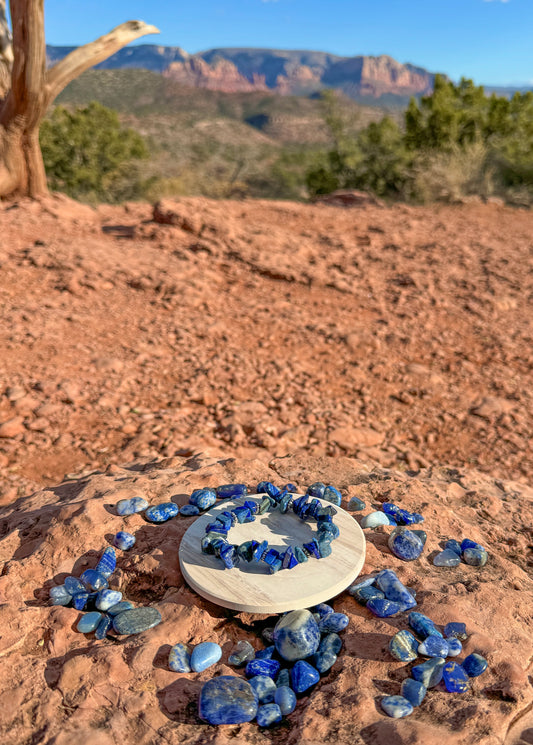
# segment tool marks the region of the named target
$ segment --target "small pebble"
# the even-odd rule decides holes
[[[245,673],[247,677],[251,677],[259,675],[264,675],[275,678],[281,666],[277,660],[269,659],[255,659],[248,662],[245,669]]]
[[[99,622],[95,632],[95,638],[100,640],[105,638],[112,625],[112,619],[108,615],[104,614]]]
[[[411,673],[414,679],[422,683],[427,688],[432,688],[439,684],[443,676],[443,668],[446,663],[445,659],[436,657],[437,658],[432,658],[425,662],[412,668]]]
[[[207,510],[216,503],[216,493],[214,489],[209,488],[195,489],[191,495],[189,501],[190,504],[195,506],[201,510]]]
[[[282,713],[279,706],[274,703],[270,703],[258,707],[256,719],[257,723],[260,727],[269,727],[282,720]]]
[[[469,690],[470,687],[467,674],[461,665],[452,661],[445,664],[443,670],[443,678],[447,691],[454,693],[463,693]]]
[[[277,689],[274,680],[269,676],[261,675],[250,678],[249,682],[260,703],[270,703],[274,701],[274,696]]]
[[[136,540],[135,536],[125,531],[119,531],[115,536],[113,542],[114,546],[122,550],[127,550],[131,548],[135,544]]]
[[[485,550],[480,544],[470,539],[463,539],[460,545],[462,553],[463,552],[467,549],[469,548],[473,548]]]
[[[457,554],[459,556],[461,556],[462,552],[461,545],[458,541],[454,539],[451,539],[445,542],[445,549],[447,550],[451,550]]]
[[[338,634],[334,633],[330,633],[322,637],[319,647],[318,651],[321,653],[330,652],[336,655],[339,653],[342,647],[342,640]]]
[[[348,506],[348,510],[353,511],[360,511],[366,508],[365,502],[355,496],[350,499]]]
[[[116,506],[117,514],[122,516],[134,514],[142,512],[148,508],[148,502],[143,498],[139,497],[135,497],[130,499],[124,499],[119,501]]]
[[[391,533],[388,540],[388,545],[393,554],[404,561],[415,561],[421,554],[424,547],[423,541],[412,531],[404,527],[397,527]]]
[[[321,619],[322,618],[332,613],[334,613],[334,609],[329,605],[325,603],[320,603],[312,609],[314,613],[318,613]]]
[[[456,552],[451,549],[446,549],[439,553],[434,557],[433,562],[434,566],[445,567],[453,567],[458,566],[461,562],[461,558]]]
[[[116,568],[116,556],[115,547],[109,546],[104,551],[100,559],[95,568],[95,571],[101,573],[107,580],[112,575]]]
[[[218,498],[221,499],[239,498],[240,497],[246,496],[248,492],[245,484],[225,484],[227,485],[222,485],[216,488],[216,493]]]
[[[283,659],[292,661],[306,658],[317,651],[320,641],[320,632],[317,622],[309,610],[303,609],[290,612],[280,618],[274,629],[274,641],[277,651]]]
[[[291,671],[291,688],[297,693],[302,693],[318,682],[320,675],[318,671],[314,667],[304,660],[298,660],[294,665]]]
[[[385,594],[375,586],[369,585],[370,586],[365,586],[359,589],[354,593],[353,593],[357,601],[364,605],[368,604],[368,601],[374,598],[378,598],[385,599]]]
[[[412,611],[408,617],[408,622],[414,632],[424,640],[427,637],[431,635],[442,636],[442,633],[437,628],[433,621],[423,614],[418,612]]]
[[[200,511],[197,505],[192,504],[187,504],[181,507],[180,506],[179,514],[182,516],[194,516],[198,515]]]
[[[454,637],[463,641],[467,639],[466,624],[459,622],[452,622],[447,624],[444,628],[444,635],[447,639],[449,637]]]
[[[168,662],[170,670],[175,671],[173,672],[187,673],[191,672],[190,659],[190,651],[188,646],[181,643],[176,643],[171,649],[169,653],[169,660]]]
[[[255,659],[272,659],[273,655],[276,650],[274,644],[256,652],[255,655]]]
[[[325,483],[319,482],[315,482],[309,486],[306,492],[307,495],[313,497],[318,498],[322,498],[326,487]]]
[[[457,637],[451,637],[446,639],[448,646],[448,656],[454,657],[459,655],[462,651],[462,643]]]
[[[68,593],[64,585],[60,585],[51,588],[49,594],[53,605],[65,606],[69,605],[72,600],[72,597],[70,593]]]
[[[466,657],[462,664],[463,668],[469,677],[476,677],[482,674],[487,669],[488,665],[487,660],[477,653],[473,653]]]
[[[401,689],[401,695],[407,699],[411,703],[413,707],[419,706],[423,700],[427,692],[427,688],[420,682],[412,678],[407,678],[402,682]]]
[[[124,611],[115,616],[113,620],[113,626],[115,631],[119,634],[137,634],[154,627],[161,622],[161,614],[155,607],[147,606]]]
[[[323,617],[319,623],[319,629],[321,633],[337,633],[347,627],[349,623],[349,618],[346,614],[334,612]]]
[[[442,636],[430,635],[418,646],[418,654],[428,657],[439,657],[446,658],[449,653],[449,646],[446,640]]]
[[[217,643],[209,642],[204,642],[195,646],[191,653],[190,662],[190,666],[194,672],[200,672],[215,664],[221,659],[222,653],[221,647]]]
[[[107,611],[108,615],[115,616],[127,610],[131,610],[135,607],[131,601],[123,600],[110,607]]]
[[[77,630],[82,633],[90,633],[96,630],[100,621],[102,618],[103,614],[99,612],[90,612],[83,615],[80,619],[77,624]]]
[[[274,702],[278,705],[283,716],[287,716],[293,712],[296,706],[297,700],[294,691],[288,686],[284,685],[277,688],[274,697]]]
[[[323,652],[318,652],[314,655],[309,658],[310,663],[317,669],[320,674],[324,674],[334,665],[337,660],[337,655],[327,650]]]
[[[79,593],[83,593],[86,589],[84,585],[78,578],[72,576],[68,576],[65,580],[63,585],[67,593],[73,596]]]
[[[388,569],[380,571],[376,579],[376,585],[384,592],[387,599],[402,604],[402,610],[406,610],[416,606],[417,604],[415,599],[411,593],[398,578],[393,570]]]
[[[389,649],[393,657],[402,662],[411,662],[418,658],[418,652],[419,642],[409,630],[400,630],[391,639],[389,643]]]
[[[341,493],[335,486],[327,485],[323,493],[322,499],[329,502],[334,504],[336,506],[341,506],[342,497]]]
[[[240,677],[226,675],[213,678],[206,682],[201,689],[199,700],[199,717],[213,725],[228,724],[239,724],[248,722],[255,718],[258,710],[258,703],[256,695],[248,682]]]
[[[290,686],[290,674],[288,669],[284,668],[279,671],[279,672],[276,678],[276,687]]]
[[[82,592],[79,592],[72,596],[72,603],[74,608],[81,611],[85,609],[89,598],[89,594],[86,590]]]
[[[377,573],[364,578],[358,582],[349,587],[348,591],[350,595],[355,596],[360,589],[374,585],[377,577]]]
[[[464,562],[470,565],[482,567],[487,563],[488,557],[488,552],[481,548],[468,548],[463,551],[463,558]]]
[[[375,615],[379,617],[390,617],[401,611],[401,604],[386,599],[378,598],[373,598],[367,602],[366,607]]]
[[[254,659],[255,655],[255,649],[247,640],[239,640],[229,656],[228,661],[230,665],[237,667],[242,667],[249,661]]]
[[[179,506],[172,502],[167,502],[152,506],[145,511],[144,515],[147,520],[154,523],[161,523],[165,522],[179,514]]]
[[[409,715],[413,712],[413,706],[404,696],[395,695],[384,697],[381,701],[381,706],[387,715],[393,718],[402,718]]]
[[[383,512],[381,511],[375,511],[364,517],[361,522],[361,528],[374,528],[383,525],[396,525],[395,521]]]
[[[96,601],[96,608],[101,611],[107,611],[113,606],[118,604],[122,599],[122,593],[119,591],[104,589],[99,592]]]
[[[80,578],[81,580],[89,590],[99,591],[108,588],[108,582],[106,577],[99,572],[94,569],[86,569],[82,574]]]

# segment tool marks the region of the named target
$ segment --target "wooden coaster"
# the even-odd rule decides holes
[[[202,553],[201,544],[207,524],[212,521],[222,512],[243,504],[246,498],[259,502],[264,495],[250,495],[245,498],[221,502],[197,518],[183,536],[179,550],[179,560],[182,573],[189,585],[203,597],[221,606],[235,610],[261,614],[276,613],[310,607],[333,598],[348,587],[360,573],[365,559],[365,537],[358,523],[345,511],[339,507],[334,520],[340,531],[339,537],[332,542],[332,555],[319,560],[312,557],[292,569],[270,574],[267,566],[262,561],[259,565],[241,561],[238,567],[227,569],[219,558]],[[251,539],[268,541],[270,547],[283,552],[288,546],[308,542],[316,536],[316,521],[301,521],[291,510],[285,515],[277,510],[256,516],[255,522],[236,525],[230,529],[229,538],[231,543],[238,544]],[[331,504],[321,500],[324,507]]]

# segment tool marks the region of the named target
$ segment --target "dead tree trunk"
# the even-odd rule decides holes
[[[74,79],[86,70],[104,60],[132,41],[147,34],[159,33],[158,29],[139,21],[129,21],[114,29],[108,34],[89,44],[75,50],[47,71],[44,26],[44,0],[10,0],[12,28],[12,42],[6,16],[6,0],[0,0],[0,97],[0,152],[0,198],[18,195],[38,197],[48,193],[46,177],[39,142],[39,128],[49,106],[59,93]]]

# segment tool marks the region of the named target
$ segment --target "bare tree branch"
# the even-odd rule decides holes
[[[141,21],[129,21],[117,27],[107,34],[90,43],[78,48],[72,52],[48,71],[46,82],[48,87],[49,103],[74,79],[86,70],[103,61],[120,49],[136,39],[148,34],[157,34],[161,32],[155,26],[149,25]]]
[[[10,30],[7,19],[6,4],[6,0],[0,0],[0,96],[4,95],[10,86],[10,80],[14,57],[13,54],[12,39]]]

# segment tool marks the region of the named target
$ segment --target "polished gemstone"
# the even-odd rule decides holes
[[[488,559],[488,555],[487,551],[481,548],[466,548],[463,552],[462,556],[465,563],[474,566],[478,566],[482,567],[486,564]]]
[[[461,563],[461,558],[456,552],[451,549],[446,549],[439,553],[434,557],[433,562],[434,566],[445,567],[455,567]]]
[[[133,609],[135,607],[131,601],[123,600],[110,607],[107,611],[108,615],[115,616],[124,611]]]
[[[469,690],[470,686],[467,674],[461,665],[455,662],[451,661],[445,664],[443,670],[443,678],[446,689],[450,692],[464,693]]]
[[[423,656],[430,657],[439,657],[446,658],[449,654],[449,646],[446,640],[442,636],[434,635],[430,635],[418,646],[418,653]]]
[[[306,495],[318,498],[322,498],[324,494],[326,487],[325,483],[319,482],[315,482],[309,486],[306,492]]]
[[[240,668],[255,657],[255,651],[252,645],[247,640],[240,640],[230,654],[228,660],[229,664]]]
[[[106,636],[112,625],[112,619],[108,615],[104,614],[100,620],[96,629],[95,634],[95,639],[104,639]]]
[[[228,484],[217,487],[216,492],[218,499],[224,499],[237,498],[246,496],[248,492],[246,485],[241,483],[235,484]]]
[[[335,487],[331,485],[327,485],[323,493],[322,499],[331,503],[337,506],[341,506],[342,497],[341,492]]]
[[[318,534],[330,535],[332,540],[336,539],[340,533],[338,526],[331,522],[326,522],[324,523],[319,523],[318,528]]]
[[[115,616],[113,620],[113,627],[118,634],[135,634],[140,633],[157,625],[161,622],[161,613],[154,607],[149,606],[131,609],[124,611]]]
[[[283,554],[282,557],[282,567],[285,569],[291,569],[298,565],[298,561],[294,553],[293,547],[289,546]]]
[[[371,599],[367,602],[366,607],[375,615],[379,617],[389,617],[401,611],[401,606],[400,604],[385,598],[380,598],[376,597]]]
[[[415,560],[421,555],[424,545],[418,536],[408,529],[404,527],[397,527],[391,533],[388,540],[388,545],[393,554],[404,561],[411,561]]]
[[[303,563],[308,561],[308,556],[300,546],[295,546],[294,549],[294,553],[296,560],[297,558],[298,563]]]
[[[393,657],[400,661],[407,662],[414,661],[418,656],[418,648],[419,642],[409,630],[400,630],[392,637],[389,643],[389,649]]]
[[[108,589],[103,590],[99,591],[98,595],[96,599],[96,608],[101,611],[107,611],[122,600],[122,592]]]
[[[51,588],[49,592],[50,598],[52,602],[52,605],[66,606],[70,604],[72,597],[70,593],[68,593],[64,585],[60,585]]]
[[[291,688],[297,693],[302,693],[318,682],[320,675],[318,671],[314,667],[304,660],[299,659],[294,665],[291,671]]]
[[[108,579],[112,575],[116,568],[116,555],[115,548],[109,545],[103,552],[95,568],[95,570]]]
[[[448,657],[452,656],[453,657],[458,656],[462,651],[462,643],[457,637],[451,637],[446,639],[448,646]]]
[[[275,499],[281,495],[281,490],[271,482],[267,481],[263,481],[258,484],[256,492],[259,494],[266,494]],[[289,491],[287,488],[285,491]]]
[[[313,655],[309,659],[310,663],[317,669],[320,674],[324,674],[326,672],[334,665],[337,660],[337,655],[330,651],[319,652],[320,651]]]
[[[272,627],[267,627],[262,630],[262,633],[263,639],[269,643],[273,643],[273,636],[274,628]]]
[[[272,659],[273,655],[275,654],[276,650],[274,644],[256,652],[255,659]]]
[[[147,520],[154,523],[163,523],[179,514],[179,506],[172,502],[167,502],[156,505],[150,507],[146,510],[144,515]]]
[[[276,678],[276,683],[277,687],[287,686],[288,688],[290,685],[290,674],[288,669],[284,668],[279,670],[279,672]]]
[[[117,514],[123,516],[129,515],[141,512],[148,508],[148,504],[147,500],[141,497],[136,497],[129,499],[124,499],[119,501],[116,506]]]
[[[374,585],[377,575],[378,574],[374,574],[366,577],[351,585],[348,589],[349,594],[355,596],[358,591],[362,588]]]
[[[82,591],[84,592],[79,592],[72,596],[72,603],[75,609],[80,610],[85,610],[88,601],[89,595],[88,591]]]
[[[320,618],[322,618],[334,612],[333,607],[325,603],[321,603],[314,607],[313,607],[312,611],[319,614]]]
[[[303,544],[303,548],[304,552],[307,552],[309,556],[313,556],[315,558],[320,559],[320,553],[318,543],[314,538],[312,541]]]
[[[383,525],[396,525],[395,521],[383,512],[381,511],[376,511],[367,515],[362,519],[361,524],[361,528],[374,528]]]
[[[470,539],[463,539],[460,545],[461,547],[461,551],[463,552],[467,549],[471,548],[480,549],[484,550],[483,546],[482,546],[478,543]]]
[[[180,515],[185,517],[194,516],[198,515],[200,511],[198,506],[191,504],[187,504],[180,507],[179,512]]]
[[[409,700],[408,700],[402,696],[396,695],[384,697],[381,701],[381,706],[388,716],[394,718],[402,718],[409,715],[413,712],[413,707]]]
[[[415,599],[411,593],[398,578],[394,571],[389,569],[380,571],[376,578],[376,584],[384,593],[387,599],[401,604],[403,611],[413,607],[417,604]]]
[[[318,652],[322,653],[326,652],[330,652],[336,655],[339,653],[342,647],[342,641],[339,635],[335,633],[330,633],[324,636],[323,636],[318,649]]]
[[[250,684],[243,678],[225,675],[213,678],[205,683],[201,690],[199,700],[199,717],[213,725],[230,724],[238,724],[250,721],[256,717],[258,706],[258,700]]]
[[[119,531],[115,536],[113,542],[114,546],[122,550],[127,550],[131,548],[135,543],[136,539],[133,535],[125,531]]]
[[[237,507],[232,511],[236,518],[238,523],[241,524],[253,522],[255,518],[254,517],[250,509],[244,506],[239,506],[241,507]]]
[[[401,695],[409,701],[413,707],[419,706],[423,700],[427,692],[427,688],[420,682],[412,678],[407,678],[402,682],[401,689]]]
[[[342,613],[331,613],[321,619],[319,623],[319,629],[321,633],[337,633],[347,627],[349,623],[349,619],[347,615]]]
[[[417,635],[423,639],[431,635],[442,636],[442,633],[437,628],[433,621],[423,614],[418,612],[411,612],[408,617],[408,623]]]
[[[232,544],[227,544],[220,550],[219,554],[219,558],[223,561],[226,568],[231,569],[237,566],[240,562],[240,557],[236,548]]]
[[[274,703],[270,703],[259,706],[258,709],[256,719],[258,726],[263,727],[269,727],[276,723],[280,722],[282,719],[282,713],[280,707]]]
[[[178,643],[171,647],[169,654],[169,659],[168,664],[171,671],[183,673],[187,673],[191,672],[190,659],[190,650],[188,646],[182,643]]]
[[[210,488],[195,489],[190,496],[189,501],[190,504],[195,506],[201,510],[207,510],[216,503],[216,493],[214,489]]]
[[[258,513],[263,514],[274,509],[276,505],[275,499],[267,495],[261,501],[258,508]]]
[[[423,522],[424,520],[423,516],[417,513],[412,513],[404,509],[403,509],[392,503],[384,502],[386,503],[382,503],[382,510],[391,517],[393,518],[398,525],[408,525]]]
[[[462,552],[461,545],[458,541],[454,539],[449,539],[451,540],[446,541],[444,545],[445,549],[451,550],[458,555],[461,556]]]
[[[462,664],[463,669],[464,669],[469,677],[476,677],[482,674],[486,670],[488,665],[487,660],[477,653],[473,653],[466,657]]]
[[[253,659],[246,664],[245,673],[247,677],[251,677],[259,675],[268,676],[274,678],[280,670],[281,665],[277,660],[271,659]]]
[[[287,685],[278,686],[274,695],[274,701],[280,708],[282,715],[286,716],[294,711],[297,701],[294,691]]]
[[[380,590],[376,587],[372,585],[361,587],[361,588],[354,593],[349,593],[354,595],[355,597],[361,604],[366,605],[368,601],[374,598],[378,598],[385,599],[385,594]]]
[[[64,583],[64,587],[67,593],[73,596],[75,594],[84,592],[86,588],[82,582],[78,578],[70,576],[65,579]]]
[[[269,566],[270,574],[274,573],[278,571],[282,568],[282,561],[280,555],[278,551],[274,549],[269,549],[264,556],[262,560]]]
[[[108,587],[108,582],[106,577],[99,572],[94,569],[86,569],[82,574],[80,578],[81,580],[89,590],[99,591]]]
[[[77,624],[77,630],[82,633],[90,633],[96,630],[103,616],[103,614],[99,612],[90,612],[84,614],[79,620]]]
[[[264,540],[256,546],[253,552],[252,559],[253,561],[257,562],[261,561],[263,556],[268,550],[268,541]]]
[[[274,697],[276,690],[276,685],[274,681],[270,676],[264,675],[258,675],[250,678],[249,682],[260,703],[270,703],[274,701]]]
[[[350,499],[348,506],[348,510],[353,511],[360,511],[366,508],[365,502],[355,496]]]
[[[222,655],[222,650],[220,646],[213,642],[204,642],[195,646],[192,651],[190,658],[190,666],[194,672],[200,672],[210,667],[218,662]]]
[[[423,545],[425,546],[427,539],[427,534],[424,530],[418,529],[410,528],[410,532],[419,538]]]
[[[291,661],[304,659],[317,651],[320,641],[320,632],[317,622],[309,610],[303,609],[289,612],[278,621],[274,630],[274,642],[277,650],[281,657]]]
[[[430,659],[423,663],[412,668],[411,673],[414,679],[422,683],[427,688],[435,687],[442,679],[445,662],[444,658],[435,657]]]

